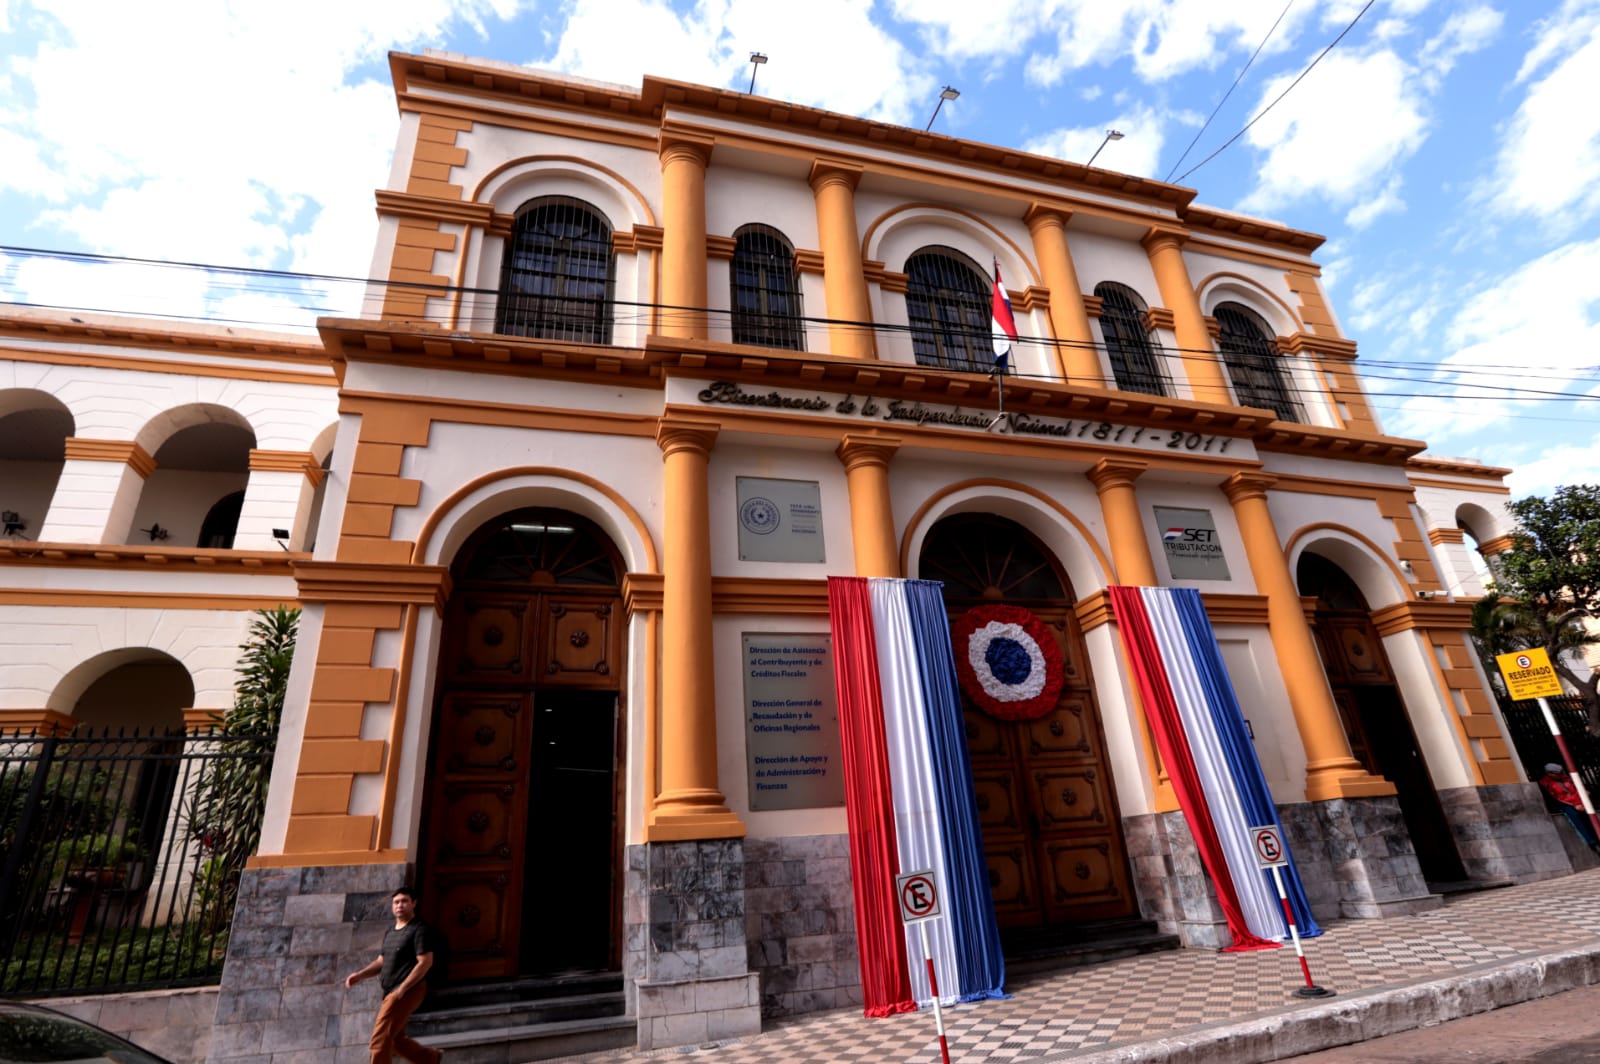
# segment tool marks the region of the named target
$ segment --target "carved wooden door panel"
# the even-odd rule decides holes
[[[1119,817],[1111,791],[1097,711],[1087,673],[1081,636],[1069,610],[1037,608],[1033,611],[1050,628],[1062,650],[1067,682],[1055,710],[1040,720],[1016,723],[993,719],[968,702],[965,712],[968,740],[997,920],[1008,927],[1131,916],[1135,911]]]
[[[447,693],[441,703],[429,812],[427,867],[433,870],[429,911],[449,936],[452,948],[451,977],[471,979],[515,974],[521,933],[523,878],[523,841],[526,837],[532,716],[528,691]]]

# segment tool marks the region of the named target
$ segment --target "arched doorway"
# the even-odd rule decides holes
[[[496,979],[579,971],[618,970],[621,919],[619,805],[621,738],[618,724],[622,663],[621,558],[609,538],[592,522],[566,511],[530,507],[498,516],[470,536],[454,561],[439,664],[423,849],[424,912],[450,937],[453,979]]]
[[[1064,659],[1066,680],[1057,707],[1041,719],[1019,723],[992,718],[964,697],[964,714],[992,894],[1000,927],[1010,929],[1124,918],[1136,913],[1123,836],[1081,629],[1072,607],[1075,597],[1058,563],[1032,534],[1012,521],[989,514],[962,514],[943,519],[930,530],[922,549],[919,572],[923,577],[943,581],[945,604],[952,620],[974,606],[999,603],[1030,609],[1055,635]]]
[[[1314,631],[1330,686],[1354,755],[1370,773],[1383,776],[1395,785],[1399,804],[1425,880],[1431,883],[1459,883],[1467,878],[1452,835],[1364,595],[1346,572],[1333,561],[1307,550],[1298,561],[1297,578],[1301,595],[1317,597]]]

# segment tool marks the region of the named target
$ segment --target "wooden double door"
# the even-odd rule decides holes
[[[451,940],[451,979],[491,979],[618,967],[621,911],[619,803],[621,749],[619,679],[622,650],[621,604],[616,587],[599,578],[564,586],[557,582],[564,569],[517,540],[551,538],[551,528],[571,539],[579,522],[570,515],[521,512],[469,545],[446,613],[426,796],[421,883],[423,914]],[[506,565],[507,538],[532,558]],[[496,555],[491,565],[471,564],[485,552]]]
[[[1395,785],[1400,809],[1425,880],[1435,884],[1466,880],[1464,867],[1382,643],[1363,595],[1346,573],[1332,561],[1309,552],[1302,556],[1298,575],[1301,593],[1318,597],[1313,628],[1324,667],[1353,755],[1369,773],[1383,776]]]
[[[1027,608],[1049,629],[1064,660],[1065,682],[1057,704],[1043,718],[1019,723],[997,719],[964,698],[966,734],[993,901],[1002,929],[1067,924],[1132,916],[1138,911],[1084,643],[1064,576],[1043,546],[1021,526],[994,515],[969,514],[946,519],[931,529],[922,554],[922,574],[944,582],[946,607],[952,622],[973,606],[1002,603]]]

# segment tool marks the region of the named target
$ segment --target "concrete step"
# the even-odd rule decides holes
[[[623,994],[617,993],[576,994],[526,1000],[494,1001],[471,1005],[459,1004],[414,1015],[409,1026],[414,1036],[420,1038],[431,1035],[505,1028],[517,1028],[575,1020],[622,1016],[625,1006]]]
[[[1115,920],[1076,925],[1027,929],[1009,929],[1002,933],[1007,978],[1098,964],[1111,960],[1181,948],[1181,941],[1177,935],[1161,933],[1150,920]]]
[[[448,1064],[515,1064],[631,1046],[637,1042],[636,1021],[626,1016],[609,1016],[511,1027],[422,1035],[412,1032],[419,1042],[442,1051]]]

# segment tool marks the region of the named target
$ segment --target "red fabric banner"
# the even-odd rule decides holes
[[[916,1010],[907,967],[904,933],[894,892],[898,863],[895,823],[869,588],[867,578],[829,577],[829,605],[845,786],[856,925],[865,1015],[876,1018]]]
[[[1160,754],[1199,851],[1200,858],[1214,886],[1233,942],[1224,951],[1237,951],[1280,948],[1278,943],[1257,937],[1249,930],[1206,800],[1155,638],[1137,587],[1111,586],[1108,590],[1123,645]]]

